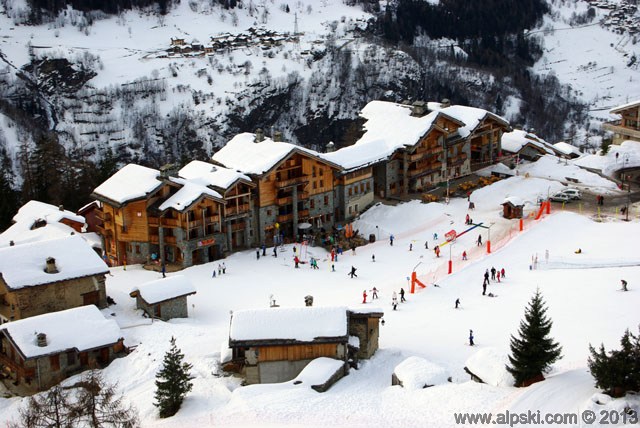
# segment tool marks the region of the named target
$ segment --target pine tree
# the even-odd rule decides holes
[[[525,311],[525,318],[521,321],[519,329],[519,338],[511,336],[511,354],[509,358],[510,364],[506,368],[514,377],[516,386],[527,386],[533,383],[544,379],[543,375],[555,361],[561,357],[561,346],[549,336],[552,325],[552,321],[546,316],[547,309],[538,288]]]
[[[192,388],[192,377],[189,372],[193,365],[183,362],[184,355],[177,347],[173,336],[170,341],[171,345],[170,350],[164,355],[163,366],[156,376],[156,381],[155,406],[159,408],[160,416],[162,418],[173,416],[179,410],[183,400],[186,395]]]
[[[640,334],[636,337],[627,329],[621,339],[621,350],[612,350],[608,356],[602,343],[597,352],[590,344],[589,349],[591,354],[588,360],[588,364],[591,374],[595,378],[597,387],[602,389],[608,394],[615,397],[623,396],[628,391],[636,391],[640,390]]]

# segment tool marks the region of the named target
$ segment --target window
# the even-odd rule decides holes
[[[76,362],[76,355],[75,351],[70,351],[66,353],[67,363],[68,366],[74,365]]]
[[[366,184],[366,191],[369,192],[371,191],[371,186],[370,184],[372,183],[368,182]]]
[[[312,177],[316,177],[316,166],[312,166]]]
[[[273,210],[269,209],[267,211],[267,216],[271,216],[272,215],[272,211]]]
[[[348,208],[348,213],[350,216],[352,212],[352,208],[350,205]]]
[[[364,185],[362,182],[360,185],[360,193],[364,193]]]
[[[310,199],[310,209],[314,209],[315,207],[315,203],[314,199]]]
[[[317,182],[315,181],[313,181],[313,187],[312,185],[313,189],[317,189]]]
[[[324,198],[324,204],[326,207],[329,203],[329,197],[325,195]]]
[[[141,252],[140,245],[138,244],[137,243],[135,247],[136,251],[136,254],[140,254]]]
[[[319,171],[319,175],[322,176],[323,176],[324,169],[322,168],[320,168]]]
[[[352,188],[350,187],[348,190],[348,196],[352,196],[353,192]]]
[[[320,180],[320,188],[323,188],[324,187],[323,180]]]

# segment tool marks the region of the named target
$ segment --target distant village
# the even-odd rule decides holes
[[[637,14],[637,0],[623,0],[619,2],[614,2],[606,0],[587,0],[590,5],[602,9],[607,9],[611,12],[602,20],[602,25],[620,34],[627,32],[632,36],[640,32],[640,18]]]
[[[0,235],[0,379],[15,395],[27,395],[47,389],[83,370],[101,368],[130,351],[115,320],[105,318],[100,310],[113,303],[107,290],[108,267],[135,264],[162,274],[162,278],[134,286],[129,294],[144,317],[165,320],[188,317],[187,297],[196,293],[196,287],[183,275],[175,274],[165,278],[165,273],[224,258],[235,250],[253,248],[265,255],[285,242],[308,242],[330,249],[351,222],[377,200],[422,198],[451,179],[465,177],[480,168],[488,168],[499,177],[514,175],[512,166],[521,159],[533,161],[548,154],[568,158],[579,156],[577,149],[562,142],[553,145],[525,130],[513,129],[505,119],[483,109],[454,105],[445,100],[437,103],[417,102],[400,104],[373,100],[361,110],[367,131],[352,145],[337,149],[331,141],[322,153],[281,141],[278,131],[269,138],[261,131],[236,135],[207,162],[194,160],[179,169],[170,165],[157,169],[127,164],[93,191],[94,200],[75,212],[37,201],[29,201],[13,216],[14,224]],[[301,326],[298,335],[307,338],[307,330],[333,325],[332,334],[311,340],[293,341],[271,321],[274,309],[234,312],[229,339],[232,355],[224,369],[242,375],[247,383],[278,382],[295,378],[311,359],[322,355],[336,360],[330,382],[316,387],[321,392],[347,373],[349,365],[361,358],[370,358],[378,348],[380,311],[348,310],[344,308],[283,308],[277,316],[289,326]],[[610,110],[621,119],[605,124],[616,145],[626,140],[640,141],[640,100]],[[253,330],[257,320],[270,327],[267,338]],[[304,301],[311,307],[314,300],[309,296]]]

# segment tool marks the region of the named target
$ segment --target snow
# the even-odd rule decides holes
[[[448,372],[440,366],[430,362],[423,358],[411,356],[395,367],[394,372],[399,380],[401,381],[404,388],[411,389],[421,389],[427,386],[433,386],[447,383],[449,376]]]
[[[474,191],[470,196],[476,208],[469,212],[467,198],[452,198],[448,204],[411,202],[392,205],[378,204],[363,213],[354,225],[365,236],[376,233],[377,241],[358,248],[356,256],[346,251],[331,270],[330,256],[322,247],[307,247],[307,257],[317,257],[320,269],[293,268],[291,243],[277,257],[255,258],[255,249],[233,253],[226,258],[227,273],[212,279],[212,271],[220,261],[194,266],[179,272],[194,284],[198,293],[189,298],[191,317],[163,322],[142,318],[129,294],[134,286],[161,278],[161,274],[134,265],[112,268],[113,277],[107,275],[107,290],[116,303],[102,312],[117,322],[128,345],[137,345],[136,350],[102,370],[105,380],[114,384],[138,410],[144,427],[218,426],[223,427],[253,426],[346,427],[455,427],[454,412],[578,412],[588,409],[616,409],[625,401],[637,407],[640,400],[631,396],[598,406],[592,399],[598,392],[587,369],[588,345],[604,343],[607,350],[617,347],[626,328],[637,331],[640,300],[640,265],[613,266],[613,262],[637,259],[637,238],[640,234],[640,203],[632,204],[629,223],[616,213],[622,202],[612,202],[625,194],[604,178],[577,166],[586,158],[598,159],[599,170],[616,171],[623,166],[622,152],[629,155],[628,166],[640,158],[640,144],[625,143],[603,156],[590,155],[575,161],[542,157],[536,164],[518,165],[518,175]],[[247,319],[247,331],[260,333],[268,330],[278,336],[317,336],[318,320],[311,311],[328,307],[360,308],[372,311],[384,310],[385,325],[380,327],[378,352],[322,394],[293,383],[242,386],[239,378],[222,375],[219,362],[228,358],[230,311],[260,315],[259,319]],[[509,354],[509,336],[516,333],[526,307],[537,287],[541,290],[553,323],[551,334],[563,347],[563,358],[554,364],[545,381],[525,389],[471,382],[464,370],[466,361],[476,352],[492,347],[497,355]],[[177,416],[161,420],[153,404],[154,382],[172,335],[192,367],[194,390],[188,394]],[[442,367],[451,375],[452,382],[414,391],[390,386],[393,369],[412,355]],[[598,216],[597,208],[575,201],[564,208],[552,203],[551,214],[534,221],[539,209],[537,197],[564,189],[567,171],[574,173],[585,200],[604,190],[609,195]],[[487,241],[488,229],[476,228],[443,247],[441,258],[434,257],[433,246],[442,243],[444,233],[452,229],[464,232],[467,211],[475,222],[490,226],[492,254],[475,242],[479,234]],[[524,231],[519,232],[518,221],[501,218],[503,200],[512,195],[524,200]],[[284,309],[300,311],[293,322],[264,324],[262,315],[277,314],[278,308],[269,308],[271,294]],[[27,399],[0,398],[0,423],[18,419],[19,408]],[[491,282],[487,289],[498,297],[482,297],[482,274],[493,266],[507,270],[501,283]],[[411,295],[407,279],[414,270],[426,287]],[[390,307],[392,294],[404,287],[407,300],[394,311]],[[361,305],[363,290],[376,287],[381,300]],[[346,312],[343,308],[338,315],[344,319],[340,332],[346,339]],[[467,346],[468,329],[474,329],[475,347]],[[314,307],[303,307],[305,295],[314,295]],[[622,277],[629,282],[629,292],[618,291]],[[357,268],[357,279],[346,276],[352,265]],[[530,270],[531,259],[538,255],[538,269]],[[453,272],[446,274],[450,250]],[[395,234],[394,246],[389,246],[388,234]],[[571,263],[581,263],[581,268],[564,268]],[[454,309],[454,301],[460,298],[460,309]],[[460,260],[466,250],[469,261]],[[622,151],[616,163],[615,151]],[[434,231],[441,240],[433,240]],[[573,252],[582,247],[582,255]]]
[[[578,148],[574,146],[564,142],[559,142],[554,144],[553,143],[554,148],[559,151],[565,154],[573,154],[582,155],[582,154]]]
[[[147,282],[133,289],[132,291],[138,291],[142,299],[149,304],[154,304],[178,297],[185,296],[196,293],[196,289],[190,279],[182,275],[176,275]]]
[[[139,198],[143,198],[148,194],[160,187],[163,183],[158,179],[161,173],[157,170],[135,164],[128,164],[122,168],[94,190],[94,194],[101,196],[120,204]]]
[[[506,366],[509,362],[507,355],[492,347],[487,347],[476,352],[466,361],[465,365],[472,373],[480,378],[483,382],[493,386],[513,386],[515,381],[512,375],[506,370]]]
[[[515,130],[503,134],[501,143],[503,150],[513,153],[520,151],[526,144],[531,144],[543,150],[548,154],[554,155],[554,151],[547,142],[534,135],[522,130]]]
[[[179,170],[179,176],[186,179],[194,182],[199,181],[206,185],[216,187],[223,189],[227,189],[232,185],[239,180],[251,181],[249,177],[237,171],[219,166],[215,166],[206,162],[196,160],[189,163]]]
[[[173,209],[182,212],[188,208],[202,196],[207,195],[222,200],[222,196],[217,192],[205,186],[187,181],[182,179],[177,179],[173,178],[170,180],[182,185],[182,186],[179,190],[164,201],[159,208],[162,211]]]
[[[50,223],[58,222],[64,219],[66,219],[80,223],[82,226],[85,222],[85,218],[70,211],[66,210],[60,210],[60,208],[53,205],[33,200],[31,200],[25,204],[18,210],[17,214],[13,217],[13,221],[17,223],[31,223],[30,227],[36,220],[43,219]]]
[[[503,203],[510,203],[515,206],[523,206],[525,203],[522,199],[516,196],[508,196],[510,197],[506,197]]]
[[[120,329],[115,320],[106,320],[98,308],[93,305],[88,305],[81,307],[45,314],[7,323],[0,326],[0,331],[5,331],[25,357],[29,359],[70,350],[81,352],[117,343],[122,336]],[[47,346],[41,347],[37,345],[36,337],[38,333],[46,333]]]
[[[15,289],[43,284],[108,273],[108,267],[98,255],[82,237],[76,235],[63,238],[48,240],[2,248],[0,250],[0,271],[8,288]],[[45,273],[46,260],[49,256],[55,258],[58,273]]]
[[[7,247],[11,245],[11,242],[16,245],[66,237],[77,232],[71,227],[62,223],[49,223],[42,227],[31,229],[32,222],[21,222],[13,224],[0,235],[0,247]]]
[[[275,308],[234,311],[231,319],[230,336],[230,341],[253,341],[273,339],[309,342],[319,338],[341,338],[347,336],[347,311],[345,307],[304,307],[300,308]]]
[[[325,357],[321,357],[313,360],[301,371],[299,375],[290,382],[294,384],[300,382],[304,385],[312,386],[324,384],[332,376],[339,370],[343,368],[345,362],[338,360]]]
[[[463,127],[459,128],[458,132],[462,138],[465,138],[474,131],[481,122],[487,118],[491,118],[508,126],[509,124],[507,120],[495,114],[479,108],[456,105],[455,105],[440,109],[439,111],[464,123]]]
[[[630,102],[616,107],[610,110],[611,115],[612,114],[617,114],[627,109],[635,107],[639,105],[640,105],[640,100],[635,100],[637,101]]]
[[[289,155],[295,149],[314,156],[318,154],[311,150],[285,142],[276,142],[267,137],[260,142],[255,142],[255,134],[249,133],[242,133],[235,136],[222,148],[214,154],[212,159],[226,167],[240,171],[246,174],[253,174],[260,175],[270,170],[278,163]]]

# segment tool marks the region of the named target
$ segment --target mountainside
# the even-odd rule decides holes
[[[552,142],[590,129],[583,94],[591,94],[590,81],[572,81],[552,70],[561,60],[551,61],[544,55],[549,28],[571,19],[566,12],[573,8],[595,23],[601,12],[590,13],[586,2],[529,0],[518,9],[510,0],[485,2],[477,14],[460,7],[464,2],[457,0],[434,2],[400,0],[393,2],[310,0],[277,3],[271,0],[163,2],[149,6],[146,2],[111,3],[14,1],[5,0],[0,7],[0,157],[4,167],[0,179],[0,195],[12,206],[0,213],[0,228],[8,222],[18,200],[37,199],[76,208],[87,202],[90,191],[124,163],[131,162],[157,167],[165,163],[207,158],[236,133],[263,128],[270,134],[278,129],[286,140],[321,150],[331,140],[339,147],[353,143],[361,133],[358,113],[367,102],[377,99],[393,101],[451,99],[453,103],[487,108],[531,129]],[[559,30],[551,40],[558,46],[563,42]],[[606,29],[593,25],[589,31],[610,34]],[[554,47],[549,56],[557,54],[559,47]]]

